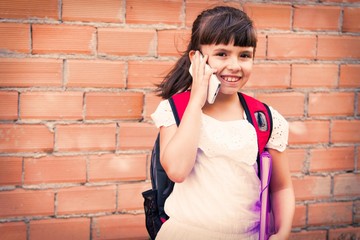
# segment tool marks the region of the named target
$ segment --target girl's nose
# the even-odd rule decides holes
[[[228,69],[233,71],[237,71],[241,70],[241,66],[240,63],[237,58],[233,58],[229,60],[229,63],[227,67]]]

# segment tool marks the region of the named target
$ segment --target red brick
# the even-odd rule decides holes
[[[267,46],[267,36],[264,34],[259,34],[258,32],[257,39],[257,43],[255,55],[255,59],[264,59],[266,58]]]
[[[334,196],[339,197],[347,197],[351,196],[356,197],[360,195],[360,185],[354,183],[359,183],[360,181],[360,174],[341,174],[334,176]]]
[[[315,59],[316,53],[316,36],[312,35],[280,34],[274,35],[268,35],[268,59]]]
[[[67,80],[66,85],[69,87],[86,87],[109,88],[124,88],[126,80],[125,69],[125,63],[122,61],[115,61],[93,60],[67,60]]]
[[[292,75],[291,86],[295,88],[311,88],[315,87],[328,88],[333,88],[337,87],[338,75],[338,66],[333,64],[292,64]]]
[[[25,18],[32,19],[36,18],[55,19],[59,19],[59,5],[57,0],[34,0],[30,1],[18,0],[2,0],[0,3],[0,18]]]
[[[310,231],[306,231],[296,232],[292,232],[289,239],[294,240],[310,240],[308,239],[315,240],[322,240],[326,239],[327,235],[327,231],[325,230],[314,230]]]
[[[54,59],[46,59],[28,58],[22,59],[0,58],[0,87],[26,87],[57,86],[62,86],[62,61]]]
[[[328,30],[337,31],[339,28],[339,22],[341,9],[340,7],[326,6],[306,6],[298,5],[294,7],[294,16],[293,25],[294,29],[318,30]]]
[[[66,189],[59,189],[57,197],[57,214],[61,215],[68,214],[95,213],[102,212],[111,212],[115,211],[116,205],[116,190],[115,186],[89,187],[80,186],[82,187],[74,187]]]
[[[156,0],[148,1],[126,0],[126,22],[129,24],[170,24],[179,25],[183,22],[181,18],[183,1],[181,0]]]
[[[91,92],[86,94],[86,119],[142,119],[143,98],[143,93],[127,92],[116,93],[100,92]]]
[[[17,189],[12,191],[6,191],[0,192],[0,217],[3,218],[7,217],[32,216],[46,216],[54,214],[54,195],[53,191],[49,190],[36,190],[38,191],[29,190]]]
[[[359,1],[357,0],[322,0],[322,2],[327,3],[325,2],[336,3],[356,3]]]
[[[155,111],[158,105],[162,99],[161,97],[157,96],[153,93],[148,93],[144,95],[146,96],[145,97],[144,114],[145,120],[149,120],[151,119],[150,115]]]
[[[14,23],[6,23],[2,22],[1,24],[0,22],[0,34],[1,38],[0,45],[0,49],[4,52],[13,52],[26,53],[30,53],[30,25],[28,24]],[[2,12],[1,10],[0,13]]]
[[[20,185],[22,182],[22,158],[20,157],[10,157],[2,156],[4,157],[0,157],[0,185]]]
[[[327,198],[331,196],[331,178],[326,176],[327,177],[317,176],[306,176],[303,178],[293,178],[292,180],[294,187],[295,197],[297,201],[304,200],[309,200],[322,199]]]
[[[188,30],[160,30],[157,32],[158,36],[158,44],[157,42],[158,47],[157,48],[159,57],[160,56],[174,56],[178,57],[182,55],[183,52],[185,52],[189,41],[190,41],[190,36],[191,32]]]
[[[327,92],[323,93],[319,92],[320,93],[309,93],[309,103],[308,112],[309,116],[354,116],[354,108],[355,98],[354,93],[348,92]]]
[[[82,183],[86,182],[86,158],[81,156],[64,156],[62,157],[50,156],[39,158],[24,158],[24,184],[31,184],[54,183],[66,183],[64,182]]]
[[[203,10],[214,7],[214,3],[218,2],[220,1],[214,0],[210,1],[198,0],[187,0],[185,1],[186,17],[186,25],[187,27],[191,27],[193,23],[193,22],[196,18]],[[226,4],[227,6],[231,6],[239,8],[239,4],[237,3],[227,2]]]
[[[360,32],[360,8],[345,7],[344,9],[343,24],[343,29],[342,27],[343,32]]]
[[[268,5],[262,4],[247,4],[244,6],[244,10],[255,23],[255,27],[258,29],[275,29],[290,30],[291,16],[291,5],[276,5],[266,4]]]
[[[75,1],[69,0],[62,0],[62,19],[66,21],[79,21],[102,22],[117,22],[115,23],[123,22],[124,11],[123,10],[123,1],[119,0],[109,0],[95,1],[79,0]]]
[[[143,204],[144,200],[142,196],[142,192],[143,192],[150,189],[152,184],[148,183],[140,182],[142,183],[126,184],[120,184],[118,187],[118,211],[123,212],[128,211],[143,210]]]
[[[287,156],[289,164],[290,170],[292,173],[297,172],[303,172],[304,170],[304,164],[307,154],[306,150],[304,149],[288,149],[287,152]]]
[[[295,214],[294,214],[292,227],[304,227],[306,223],[306,206],[304,205],[296,205],[295,208]]]
[[[33,41],[33,53],[37,53],[41,54],[48,53],[54,53],[77,54],[91,54],[93,51],[93,42],[95,38],[95,28],[90,26],[83,26],[67,25],[62,24],[58,25],[32,25]]]
[[[358,78],[359,75],[360,77],[360,65],[350,64],[348,65],[341,65],[340,68],[340,77],[339,86],[345,88],[349,88],[353,87],[358,88],[360,87],[360,82]]]
[[[329,225],[352,224],[352,202],[330,202],[328,203],[320,203],[310,204],[308,208],[308,224],[314,226],[319,226],[324,225],[331,226]]]
[[[88,177],[90,182],[107,181],[131,181],[146,180],[146,155],[119,155],[107,154],[102,156],[95,155],[89,157],[89,162]]]
[[[358,95],[357,100],[357,116],[359,116],[360,114],[360,95]]]
[[[18,92],[13,91],[9,91],[7,92],[0,92],[0,120],[16,120],[18,117]]]
[[[158,84],[161,82],[170,70],[175,63],[172,61],[129,61],[128,66],[128,75],[127,88],[155,88],[157,83]]]
[[[0,224],[0,239],[5,240],[26,240],[27,231],[27,227],[25,223],[23,222],[11,222],[7,223],[4,223]]]
[[[309,144],[328,143],[329,141],[329,131],[330,125],[328,121],[313,120],[311,120],[306,121],[300,121],[290,122],[289,143],[292,144]]]
[[[92,236],[92,240],[109,239],[125,240],[132,239],[148,239],[148,234],[146,230],[145,223],[145,219],[143,214],[131,215],[133,214],[123,214],[119,215],[114,215],[110,216],[98,217],[93,219]]]
[[[33,240],[45,240],[43,239],[60,240],[66,239],[69,240],[86,240],[90,239],[90,218],[76,218],[74,219],[50,219],[35,221],[30,221],[30,238]]]
[[[58,125],[56,128],[56,151],[94,151],[115,150],[116,134],[116,124],[95,124],[85,125],[72,124],[68,125]]]
[[[360,239],[360,227],[346,227],[348,228],[344,228],[330,229],[329,232],[329,239]]]
[[[256,97],[270,106],[275,108],[278,111],[285,116],[298,116],[300,117],[304,116],[304,106],[305,98],[304,94],[300,93],[292,92],[287,92],[283,93],[271,93],[257,94]],[[288,107],[291,106],[291,108]]]
[[[360,36],[343,36],[333,35],[335,36],[327,35],[318,35],[318,44],[317,59],[324,60],[339,60],[356,59],[360,58]]]
[[[151,150],[154,144],[158,130],[154,125],[145,123],[120,123],[119,144],[119,150]]]
[[[155,30],[147,29],[131,29],[109,28],[98,28],[98,52],[103,55],[105,54],[127,56],[156,56],[156,34]]]
[[[331,134],[331,142],[334,143],[341,143],[339,142],[348,143],[355,143],[360,142],[360,121],[358,120],[334,120],[333,122]]]
[[[71,120],[77,120],[82,119],[83,97],[83,93],[79,92],[25,92],[20,94],[20,115],[21,119],[56,120],[60,120],[64,119]]]
[[[360,201],[355,201],[354,204],[354,223],[360,223]]]
[[[271,88],[288,88],[290,85],[290,66],[287,64],[257,64],[253,66],[253,70],[251,76],[249,80],[246,84],[245,88],[262,88],[266,89]]]
[[[42,125],[24,125],[4,124],[0,124],[0,152],[43,152],[52,151],[54,143],[53,140],[53,135],[47,127]]]
[[[313,149],[311,151],[309,170],[312,172],[336,171],[354,170],[355,154],[355,149],[352,147],[335,147],[331,148],[327,148]]]

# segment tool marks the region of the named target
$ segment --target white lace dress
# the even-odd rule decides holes
[[[257,155],[257,141],[255,129],[247,120],[220,121],[202,113],[202,126],[197,158],[194,166],[191,172],[184,182],[175,184],[173,191],[165,203],[165,211],[171,217],[163,225],[157,236],[158,240],[189,240],[258,239],[260,204],[259,200],[260,192],[260,183],[257,173],[256,159]],[[286,148],[288,135],[288,122],[275,110],[270,107],[273,118],[273,131],[267,147],[282,151]],[[176,124],[168,101],[164,100],[159,105],[155,112],[151,115],[153,120],[157,127],[168,126]]]

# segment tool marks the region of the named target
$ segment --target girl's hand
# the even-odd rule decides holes
[[[201,108],[204,106],[207,98],[208,87],[209,81],[211,74],[215,73],[217,71],[214,69],[207,69],[206,70],[205,65],[208,59],[207,55],[204,56],[202,60],[201,59],[201,53],[198,51],[196,51],[192,59],[192,69],[190,70],[192,74],[193,82],[192,80],[191,93],[190,102],[198,104]]]
[[[289,239],[283,236],[281,236],[278,234],[273,234],[275,235],[271,235],[268,240],[284,240]]]
[[[280,238],[278,238],[276,234],[275,235],[271,235],[268,240],[280,240]]]

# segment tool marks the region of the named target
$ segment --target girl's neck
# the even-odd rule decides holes
[[[224,94],[219,92],[218,97],[217,95],[216,101],[221,104],[226,104],[230,102],[238,101],[238,95],[237,93],[231,94]]]
[[[203,108],[203,112],[208,115],[219,120],[234,120],[243,119],[243,109],[240,103],[237,93],[233,94],[223,94],[219,93],[214,103],[209,105],[207,102]]]

